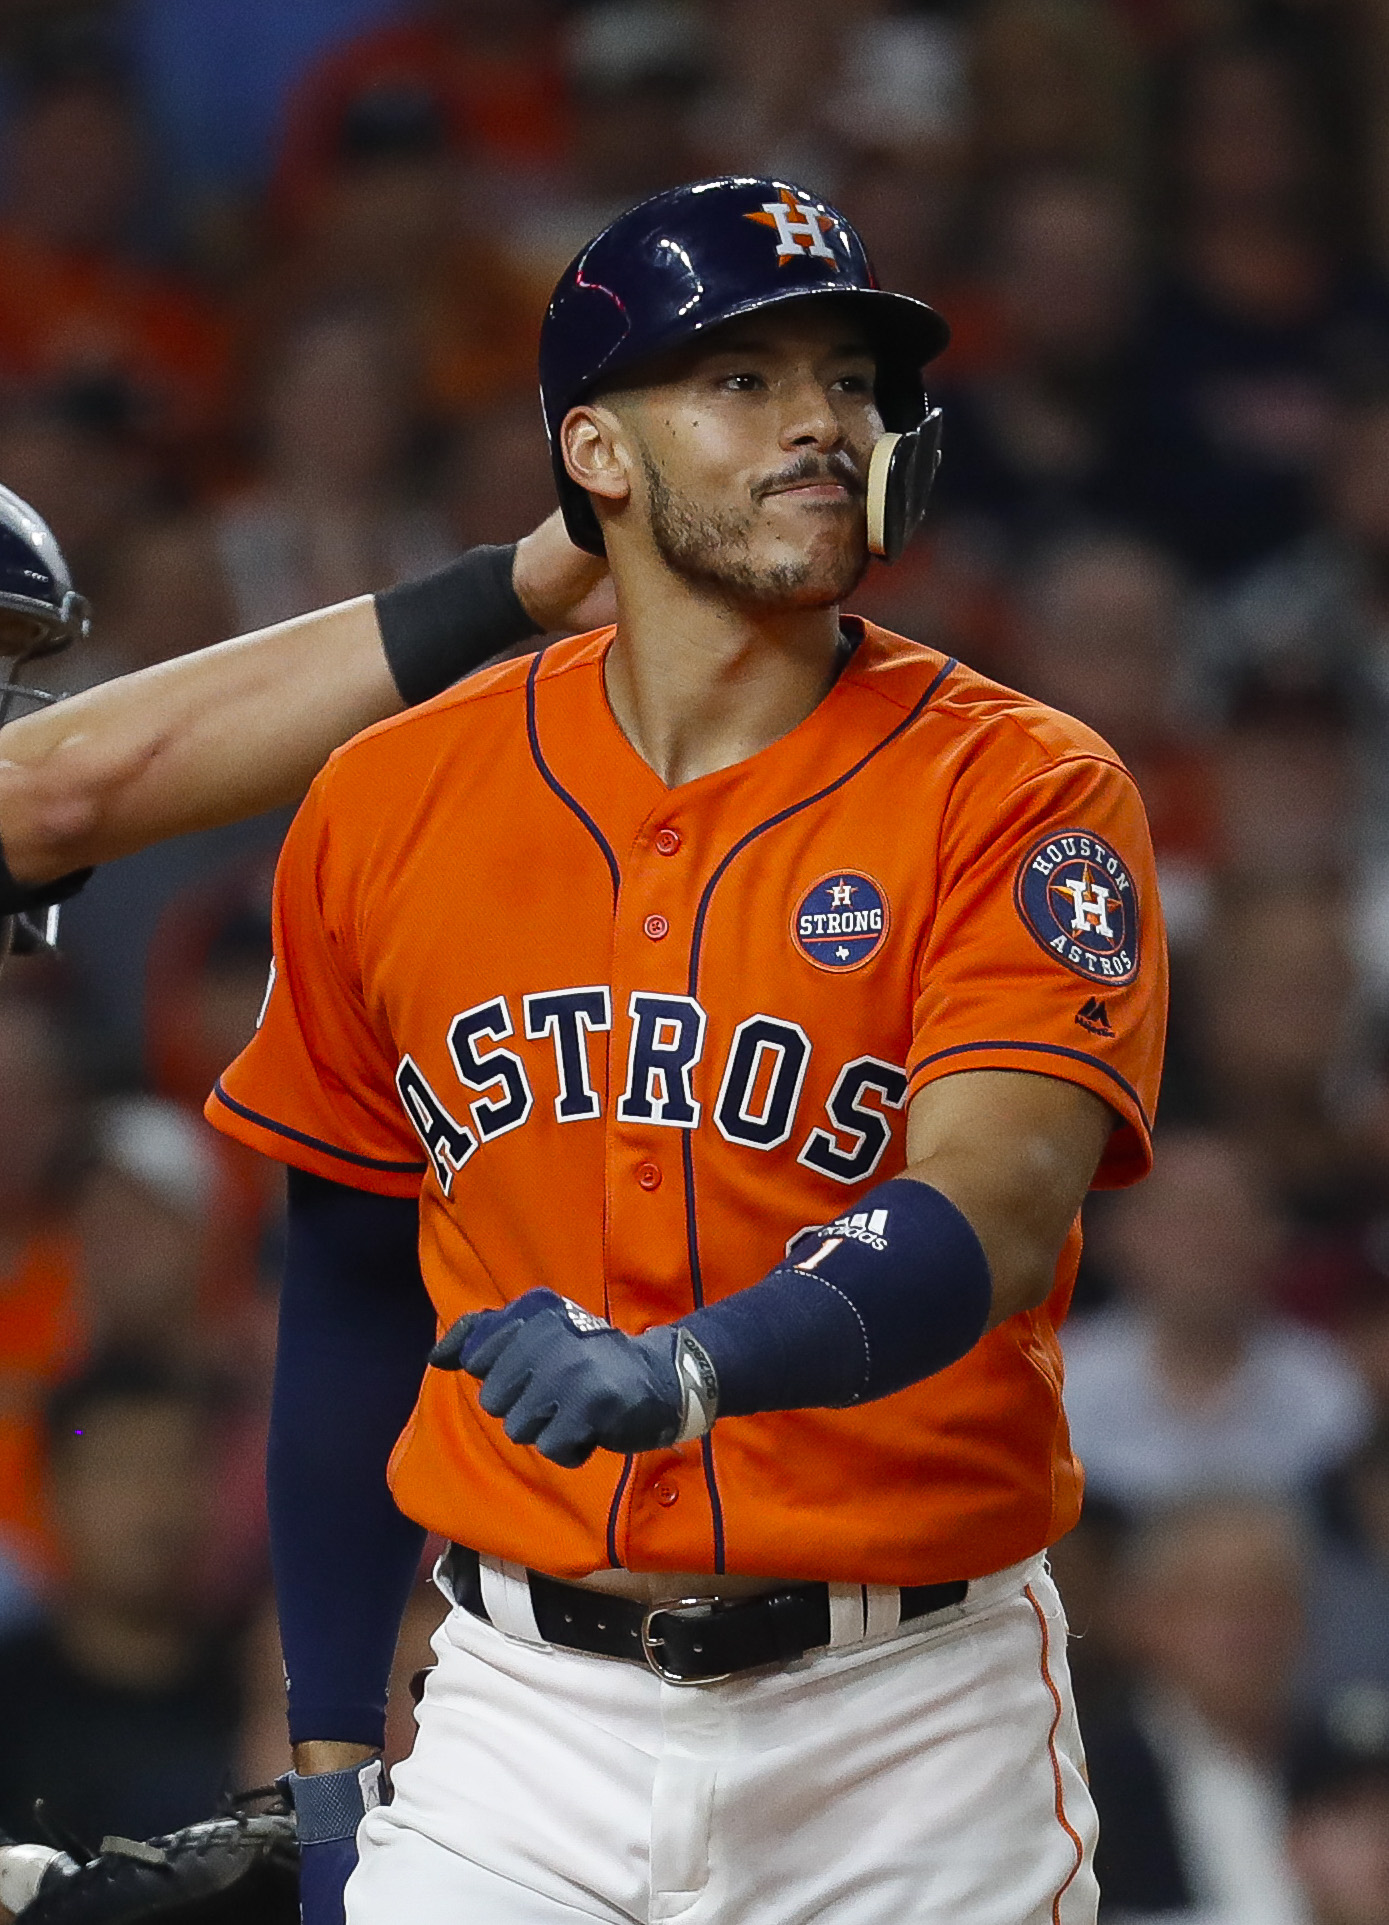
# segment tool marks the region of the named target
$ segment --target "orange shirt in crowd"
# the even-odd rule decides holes
[[[80,1305],[80,1249],[75,1235],[57,1230],[35,1234],[23,1247],[9,1274],[0,1275],[0,1539],[39,1575],[53,1568],[53,1550],[44,1511],[44,1461],[42,1405],[49,1392],[79,1364],[86,1340],[86,1328]]]
[[[501,59],[478,52],[442,24],[425,21],[399,24],[353,39],[311,68],[291,98],[274,191],[278,211],[292,226],[337,163],[338,141],[344,118],[355,101],[378,89],[414,87],[432,98],[443,113],[451,145],[459,152],[500,169],[531,171],[562,166],[571,148],[571,111],[557,47],[548,41],[514,58]]]
[[[60,250],[6,226],[0,226],[0,378],[29,386],[47,386],[93,374],[123,377],[150,409],[155,432],[174,440],[204,435],[216,426],[224,401],[228,359],[228,330],[212,306],[181,277],[114,257]]]
[[[546,1285],[634,1333],[755,1283],[803,1226],[832,1220],[903,1165],[906,1106],[929,1082],[963,1069],[1033,1070],[1083,1085],[1108,1103],[1116,1121],[1096,1182],[1120,1186],[1146,1173],[1163,1038],[1167,962],[1149,838],[1135,787],[1110,750],[1088,730],[924,648],[868,625],[832,691],[796,729],[745,762],[667,789],[613,720],[602,682],[610,629],[499,667],[349,743],[319,777],[287,837],[276,884],[274,975],[257,1035],[208,1100],[210,1121],[279,1162],[421,1205],[421,1265],[441,1324]],[[1076,1222],[1043,1307],[1008,1319],[951,1368],[876,1404],[730,1417],[701,1445],[563,1469],[507,1439],[466,1374],[429,1370],[390,1467],[397,1502],[433,1530],[502,1558],[570,1577],[606,1565],[912,1584],[982,1575],[1042,1549],[1075,1523],[1081,1487],[1061,1405],[1058,1337],[1081,1248]]]

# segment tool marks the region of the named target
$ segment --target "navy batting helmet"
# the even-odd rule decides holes
[[[74,589],[69,569],[51,529],[37,513],[13,491],[0,486],[0,655],[29,659],[57,651],[74,639],[85,638],[91,623],[88,602]]]
[[[835,295],[854,304],[877,353],[876,396],[885,427],[903,435],[920,428],[928,415],[920,368],[946,346],[950,333],[942,317],[922,301],[880,290],[861,239],[843,215],[809,191],[777,179],[723,177],[666,191],[621,215],[582,250],[560,278],[543,323],[540,350],[541,395],[556,481],[567,530],[575,544],[597,555],[604,552],[600,526],[588,495],[567,473],[558,436],[566,414],[600,384],[735,317],[805,297]]]

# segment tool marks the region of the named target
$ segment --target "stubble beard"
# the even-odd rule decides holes
[[[855,588],[869,566],[866,536],[861,530],[856,541],[841,543],[831,557],[811,552],[772,564],[757,564],[750,552],[754,513],[710,512],[669,485],[647,451],[642,451],[652,538],[663,561],[675,574],[700,587],[714,590],[743,605],[761,608],[823,608],[837,605]]]

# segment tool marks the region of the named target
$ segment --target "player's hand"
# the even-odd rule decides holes
[[[567,1469],[583,1464],[597,1447],[623,1453],[661,1448],[674,1442],[683,1424],[684,1396],[675,1364],[676,1331],[663,1325],[637,1337],[629,1336],[552,1291],[534,1288],[500,1311],[473,1312],[457,1321],[433,1349],[429,1360],[436,1368],[465,1370],[482,1381],[481,1406],[491,1415],[503,1418],[506,1435],[517,1444],[533,1444],[542,1455]]]
[[[616,619],[616,600],[605,561],[574,546],[565,529],[561,512],[557,510],[518,544],[512,578],[515,592],[532,619],[548,632],[581,632],[608,624]]]

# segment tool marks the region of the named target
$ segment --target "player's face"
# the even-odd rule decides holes
[[[639,469],[633,483],[632,509],[646,521],[651,543],[668,569],[746,604],[808,608],[833,605],[853,589],[868,564],[864,486],[871,450],[883,427],[874,399],[875,359],[858,325],[833,301],[800,303],[729,323],[675,363],[666,379],[622,398],[619,409],[635,445]]]

